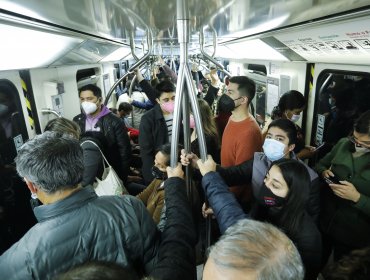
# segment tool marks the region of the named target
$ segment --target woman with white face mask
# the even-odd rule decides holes
[[[353,133],[350,137],[341,139],[326,156],[319,161],[315,168],[318,173],[330,183],[324,189],[323,205],[321,223],[322,229],[326,236],[324,245],[327,250],[327,258],[330,254],[332,248],[334,251],[334,259],[338,260],[344,255],[355,249],[363,248],[370,245],[370,139],[370,111],[366,111],[355,121]]]
[[[264,137],[266,135],[268,127],[272,120],[283,119],[287,119],[291,121],[296,124],[297,134],[297,140],[296,145],[294,151],[299,159],[303,159],[310,158],[316,153],[314,147],[308,146],[305,145],[305,138],[302,130],[296,123],[301,119],[301,115],[306,105],[306,101],[302,93],[298,91],[294,90],[290,90],[282,95],[279,100],[278,105],[274,107],[271,113],[271,119],[267,121],[262,131]]]

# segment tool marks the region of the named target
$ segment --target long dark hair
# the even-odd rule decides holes
[[[299,109],[305,107],[306,102],[304,97],[302,93],[298,91],[294,90],[291,90],[285,93],[280,97],[278,105],[274,107],[271,113],[271,119],[273,120],[283,118],[283,115],[286,110],[290,110]]]
[[[202,123],[205,136],[209,136],[213,140],[218,148],[220,144],[220,140],[218,131],[217,126],[210,107],[206,101],[202,99],[198,99],[198,103],[200,112],[201,121]]]
[[[284,179],[289,189],[285,205],[282,207],[280,217],[278,221],[279,227],[286,231],[288,236],[295,237],[299,231],[302,220],[305,213],[305,209],[309,196],[310,182],[310,176],[305,166],[299,161],[291,159],[281,159],[274,162],[272,166],[275,166],[279,168]]]

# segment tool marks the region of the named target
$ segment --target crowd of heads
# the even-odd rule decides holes
[[[282,95],[277,106],[273,108],[272,117],[273,121],[269,124],[264,149],[266,156],[273,161],[264,180],[264,185],[256,196],[257,202],[269,207],[280,207],[280,230],[271,224],[245,219],[228,228],[225,233],[209,250],[208,260],[205,265],[203,279],[223,279],[228,278],[241,279],[247,274],[255,279],[267,280],[290,279],[295,280],[304,279],[304,269],[299,252],[289,237],[295,237],[301,229],[302,218],[309,198],[310,182],[310,175],[303,163],[286,157],[294,148],[297,141],[297,129],[294,121],[305,108],[306,100],[300,92],[292,90]],[[28,184],[32,184],[48,195],[61,191],[77,189],[82,178],[84,168],[83,153],[80,146],[81,130],[77,124],[64,118],[58,118],[49,121],[43,134],[36,136],[21,147],[15,160],[17,172]],[[135,275],[115,264],[100,262],[93,262],[75,268],[56,279],[62,280],[79,279],[138,279]],[[244,76],[237,76],[229,78],[229,92],[219,100],[226,110],[231,111],[243,104],[247,107],[252,101],[255,95],[256,87],[252,80]],[[369,265],[369,249],[354,252],[331,268],[332,273],[329,279],[353,279],[340,277],[366,270]],[[175,84],[165,78],[156,85],[158,103],[165,112],[172,113],[176,90]],[[157,178],[166,179],[166,168],[170,165],[171,153],[171,144],[166,144],[159,147],[156,151],[153,170]],[[91,104],[102,104],[102,90],[98,87],[91,84],[78,89],[82,108],[87,112]],[[354,124],[354,142],[369,148],[370,144],[361,140],[370,137],[370,111],[366,111]],[[199,99],[198,103],[202,125],[205,133],[218,138],[218,133],[211,109],[206,101]],[[124,102],[118,105],[118,114],[123,117],[131,113],[133,108],[130,103]],[[269,144],[275,141],[274,151],[278,141],[284,145],[279,155],[269,157]],[[274,184],[280,184],[279,190],[274,189]]]

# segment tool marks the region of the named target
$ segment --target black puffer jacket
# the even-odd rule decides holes
[[[109,113],[99,119],[96,125],[104,135],[105,137],[107,147],[105,147],[105,155],[107,159],[122,180],[126,183],[128,174],[131,157],[131,147],[130,142],[124,122],[112,113]],[[82,136],[85,132],[85,127],[86,117],[84,114],[80,114],[73,118],[73,121],[77,123],[80,127]]]

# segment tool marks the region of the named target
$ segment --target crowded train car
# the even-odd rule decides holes
[[[258,0],[80,0],[0,0],[0,255],[0,279],[142,279],[317,279],[369,279],[370,253],[370,0]]]

